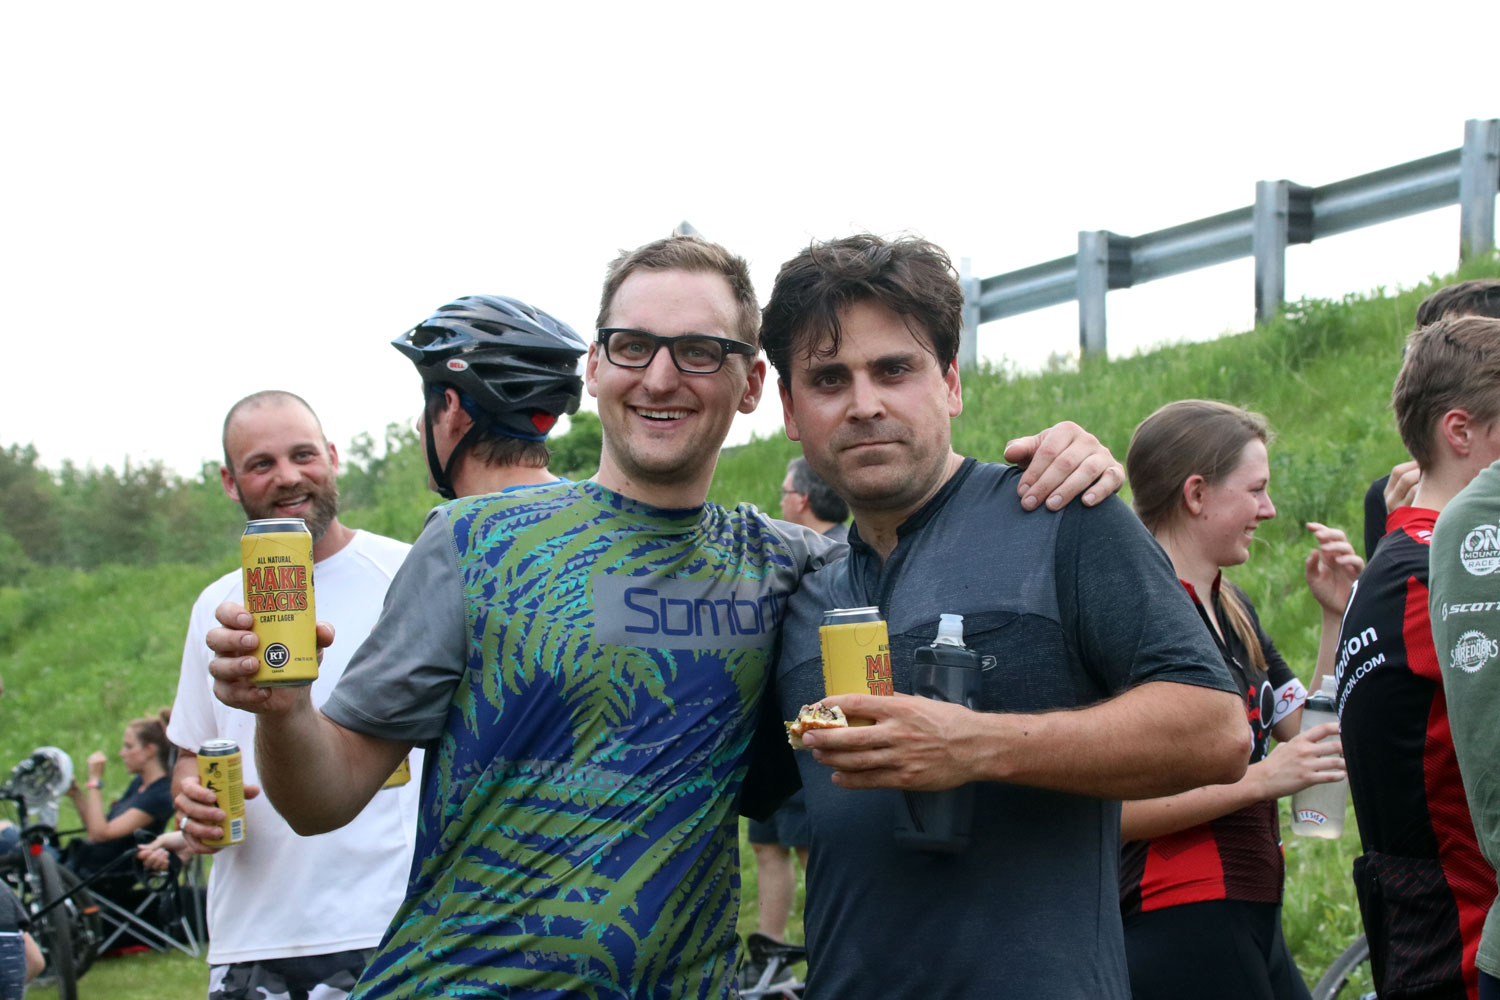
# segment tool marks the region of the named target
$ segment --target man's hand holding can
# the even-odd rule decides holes
[[[179,817],[179,829],[188,848],[196,854],[215,854],[219,848],[204,842],[224,839],[223,825],[227,814],[217,803],[217,793],[204,787],[196,775],[189,775],[181,780],[179,792],[174,801]],[[260,794],[259,785],[243,784],[244,799],[254,798]]]
[[[261,667],[258,655],[259,639],[252,630],[253,618],[243,605],[226,601],[215,612],[221,627],[209,630],[205,638],[206,645],[216,654],[208,667],[214,679],[214,695],[227,706],[255,713],[287,711],[300,699],[310,697],[309,687],[259,687],[252,680]],[[319,659],[324,649],[334,642],[334,627],[326,622],[317,622],[316,639]]]

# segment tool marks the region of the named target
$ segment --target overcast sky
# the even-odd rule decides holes
[[[748,258],[764,295],[780,263],[810,241],[860,231],[921,233],[988,275],[1073,253],[1080,228],[1135,234],[1250,204],[1260,178],[1323,184],[1460,146],[1465,119],[1500,116],[1493,61],[1465,52],[1466,38],[1492,36],[1492,5],[1332,3],[1035,5],[785,4],[7,3],[0,11],[0,113],[6,150],[0,213],[0,445],[34,442],[46,467],[157,458],[186,473],[215,455],[221,415],[235,398],[264,387],[290,388],[311,400],[335,443],[415,414],[418,380],[388,342],[454,296],[505,293],[535,303],[591,335],[604,264],[619,250],[664,235],[682,218]],[[1447,209],[1290,250],[1288,295],[1334,296],[1379,285],[1411,284],[1457,264],[1458,210]],[[1249,326],[1254,306],[1249,261],[1109,295],[1111,353]],[[1074,304],[982,327],[981,355],[1030,367],[1078,344]],[[738,422],[731,440],[780,432],[779,405],[770,391],[759,412]]]

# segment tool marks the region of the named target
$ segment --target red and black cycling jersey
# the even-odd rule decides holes
[[[1342,742],[1364,855],[1354,865],[1355,883],[1381,997],[1478,997],[1475,958],[1484,917],[1496,893],[1495,877],[1476,844],[1450,733],[1438,660],[1434,648],[1428,610],[1428,552],[1436,511],[1403,506],[1390,515],[1389,528],[1355,587],[1340,630],[1336,669]]]
[[[1134,841],[1123,844],[1121,867],[1121,906],[1125,917],[1182,904],[1226,899],[1253,902],[1280,903],[1282,895],[1284,868],[1276,801],[1267,799],[1194,827],[1147,841]],[[1253,605],[1237,587],[1233,590],[1248,613],[1268,668],[1265,672],[1257,669],[1247,649],[1231,626],[1224,610],[1221,589],[1225,584],[1220,574],[1212,587],[1212,613],[1220,626],[1216,633],[1209,621],[1210,611],[1190,583],[1182,582],[1245,697],[1247,714],[1253,735],[1250,763],[1261,761],[1267,753],[1273,725],[1305,702],[1306,692],[1262,628]]]

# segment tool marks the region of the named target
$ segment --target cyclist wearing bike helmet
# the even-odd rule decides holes
[[[559,416],[576,412],[583,388],[577,362],[588,348],[570,326],[523,302],[503,296],[464,296],[439,308],[432,316],[394,340],[392,345],[414,363],[424,382],[424,409],[420,424],[432,488],[446,499],[495,492],[514,486],[555,481],[547,468],[550,456],[545,441]]]

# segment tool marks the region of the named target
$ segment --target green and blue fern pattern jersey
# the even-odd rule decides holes
[[[658,510],[585,481],[453,502],[445,509],[457,551],[466,607],[467,663],[439,742],[429,755],[411,884],[404,902],[355,995],[361,999],[429,997],[711,998],[729,994],[739,896],[736,797],[782,611],[808,557],[802,544],[785,538],[750,506]]]

